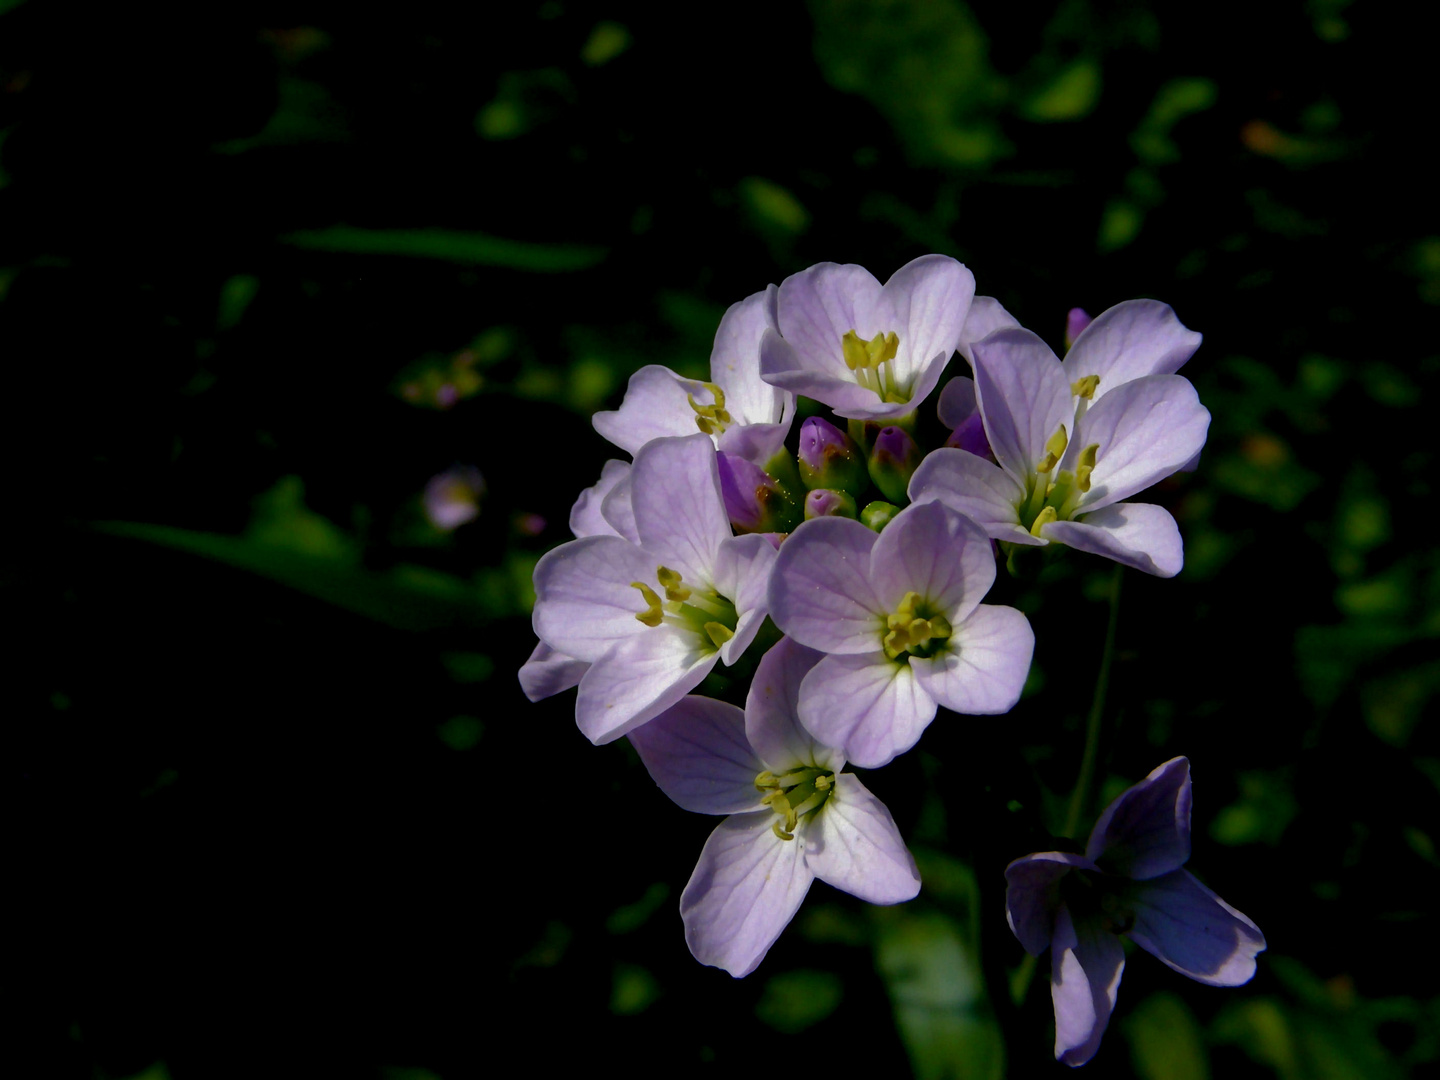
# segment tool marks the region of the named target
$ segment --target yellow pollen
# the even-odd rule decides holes
[[[1071,388],[1072,394],[1087,400],[1092,399],[1101,377],[1097,375],[1088,375],[1072,383]]]
[[[1065,425],[1062,424],[1046,443],[1046,455],[1037,466],[1036,471],[1041,474],[1050,472],[1057,465],[1068,444],[1068,438]]]
[[[727,627],[720,623],[711,621],[704,624],[704,629],[717,650],[734,637],[734,632]]]
[[[716,383],[702,383],[713,397],[713,405],[702,405],[697,403],[693,395],[687,393],[687,400],[696,414],[696,423],[699,430],[708,435],[721,434],[732,421],[732,417],[725,408],[725,395],[722,388]]]
[[[691,589],[682,586],[682,577],[679,573],[664,566],[658,566],[657,571],[657,579],[659,583],[665,590],[667,600],[682,602],[690,597]]]
[[[639,590],[648,606],[646,610],[637,614],[636,618],[644,624],[652,628],[659,626],[664,617],[662,605],[657,594],[646,584],[639,582],[632,582],[631,586]]]
[[[1091,486],[1090,477],[1095,465],[1098,444],[1090,444],[1082,450],[1078,461],[1076,473],[1077,487],[1083,493],[1089,491]]]
[[[1038,538],[1043,527],[1047,524],[1056,520],[1058,515],[1054,506],[1047,505],[1039,513],[1029,529],[1030,534]]]
[[[877,334],[868,341],[862,340],[853,328],[842,335],[842,354],[848,368],[853,371],[862,368],[874,368],[887,361],[894,359],[898,351],[898,336],[893,330],[887,334]]]

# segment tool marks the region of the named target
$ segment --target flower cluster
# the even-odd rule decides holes
[[[570,513],[574,538],[543,557],[535,569],[534,629],[540,641],[519,677],[532,701],[577,686],[577,726],[597,745],[628,736],[657,785],[684,809],[722,815],[680,900],[687,941],[697,959],[741,977],[754,969],[792,917],[815,876],[875,904],[897,903],[917,895],[920,876],[889,812],[845,765],[877,769],[914,746],[942,707],[964,715],[1003,715],[1017,703],[1030,667],[1035,635],[1019,610],[983,602],[997,577],[997,557],[1057,543],[1169,577],[1182,568],[1181,536],[1166,510],[1130,498],[1198,459],[1210,418],[1188,381],[1175,373],[1200,343],[1163,303],[1125,302],[1092,319],[1072,311],[1063,361],[991,298],[976,296],[972,272],[955,260],[934,254],[911,261],[883,284],[858,265],[819,264],[732,306],[719,324],[707,382],[652,365],[635,372],[619,410],[595,415],[594,428],[630,458],[610,460]],[[1188,770],[1174,805],[1176,839],[1166,847],[1148,833],[1159,791],[1179,791],[1174,761],[1124,797],[1102,820],[1086,856],[1035,854],[1010,866],[1010,922],[1027,950],[1054,949],[1058,1056],[1072,1064],[1089,1057],[1103,1032],[1119,971],[1115,927],[1184,973],[1216,982],[1243,982],[1263,941],[1252,925],[1179,868],[1188,855]],[[718,662],[736,666],[769,620],[782,637],[759,657],[744,708],[692,694]],[[1195,918],[1214,931],[1210,953],[1179,941]],[[793,433],[798,394],[821,404]],[[972,371],[940,383],[957,351]],[[949,437],[920,423],[921,407],[932,408]],[[1236,945],[1226,960],[1219,941],[1233,926]]]

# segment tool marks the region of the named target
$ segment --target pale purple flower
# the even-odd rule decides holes
[[[425,514],[434,527],[447,533],[476,518],[480,511],[480,499],[486,489],[483,477],[476,467],[456,465],[435,476],[426,484],[422,500]]]
[[[1029,668],[1035,637],[1025,617],[1014,608],[979,604],[996,577],[990,542],[978,526],[946,506],[934,502],[904,509],[878,534],[857,521],[836,517],[816,518],[801,525],[781,547],[770,581],[770,614],[779,628],[801,643],[829,654],[805,678],[798,705],[801,722],[823,742],[841,748],[857,766],[878,767],[914,745],[941,705],[960,713],[995,714],[1007,712],[1018,699]]]
[[[1112,802],[1092,829],[1084,856],[1062,852],[1036,853],[1014,861],[1007,867],[1007,919],[1012,930],[1031,956],[1052,949],[1051,993],[1056,1017],[1056,1058],[1072,1066],[1083,1064],[1096,1052],[1114,1006],[1125,957],[1118,935],[1122,933],[1176,971],[1213,986],[1238,986],[1254,976],[1256,955],[1267,947],[1257,926],[1182,868],[1191,854],[1191,784],[1188,759],[1179,756],[1163,764]]]
[[[868,271],[857,265],[821,263],[786,279],[780,286],[777,309],[778,331],[766,331],[761,342],[761,375],[768,383],[828,404],[838,415],[853,419],[892,420],[913,411],[935,387],[948,360],[958,346],[974,294],[974,276],[961,264],[945,256],[927,255],[906,264],[882,286]]]
[[[965,450],[989,460],[994,460],[986,437],[975,391],[974,380],[963,376],[956,376],[949,381],[942,390],[937,405],[937,414],[942,424],[953,431],[944,445]]]
[[[1174,519],[1162,507],[1123,501],[1184,467],[1203,447],[1210,418],[1188,380],[1160,369],[1179,365],[1199,336],[1183,329],[1166,306],[1140,301],[1110,309],[1087,327],[1063,364],[1037,336],[1020,328],[1001,329],[974,346],[975,390],[994,464],[962,449],[942,448],[929,455],[912,478],[908,494],[916,502],[938,499],[976,521],[993,538],[1019,545],[1039,546],[1053,542],[1096,553],[1159,576],[1174,576],[1183,564],[1183,545]]]
[[[656,784],[678,805],[693,812],[730,815],[712,832],[679,902],[687,942],[697,960],[741,977],[754,970],[796,912],[815,877],[876,905],[913,899],[920,887],[919,871],[887,809],[853,774],[843,772],[845,754],[811,735],[797,720],[797,700],[802,681],[821,655],[783,638],[760,661],[743,711],[726,703],[691,695],[629,736]]]
[[[1093,319],[1085,310],[1077,307],[1071,309],[1067,314],[1065,334],[1065,342],[1067,350],[1072,346],[1083,331],[1089,326]]]
[[[596,412],[591,422],[603,437],[633,455],[652,438],[692,435],[698,430],[711,436],[718,448],[762,466],[781,449],[795,409],[795,396],[760,379],[760,343],[762,335],[776,326],[776,286],[772,286],[731,306],[721,320],[711,353],[711,382],[687,379],[660,365],[646,365],[631,376],[620,410]]]
[[[715,450],[709,436],[655,439],[642,447],[628,473],[620,477],[602,501],[602,520],[615,526],[618,507],[629,511],[635,538],[617,525],[618,535],[590,535],[565,544],[545,555],[536,566],[533,623],[537,635],[555,654],[590,665],[579,682],[576,713],[578,726],[595,743],[605,743],[625,734],[675,703],[703,679],[719,659],[732,664],[752,640],[766,614],[766,582],[776,549],[762,536],[733,537],[721,497]]]

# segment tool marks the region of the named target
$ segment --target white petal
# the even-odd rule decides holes
[[[629,473],[630,464],[614,459],[605,461],[599,481],[582,492],[572,507],[569,518],[570,529],[576,538],[594,535],[625,535],[604,518],[601,510],[602,502],[609,494]],[[626,539],[635,539],[632,535]]]
[[[771,827],[777,816],[767,812],[730,816],[716,828],[707,841],[695,869],[681,897],[680,906],[687,944],[698,962],[723,969],[738,978],[755,969],[797,911],[814,877],[803,860],[803,834],[788,842],[779,838]]]
[[[634,545],[616,536],[595,536],[565,543],[540,558],[533,575],[536,598],[532,621],[537,636],[556,650],[586,662],[593,662],[620,640],[646,628],[635,617],[648,607],[639,592],[630,584],[635,581],[650,582],[655,574],[654,560]]]
[[[799,526],[782,545],[772,570],[769,588],[769,607],[772,619],[781,630],[807,646],[834,653],[856,653],[872,651],[879,645],[886,609],[870,583],[870,553],[879,536],[855,520],[833,517],[816,518]]]
[[[722,318],[717,331],[711,356],[711,381],[722,387],[726,397],[726,408],[738,425],[777,424],[787,420],[794,409],[794,396],[764,382],[760,375],[760,343],[766,329],[777,329],[776,314],[778,288],[772,284],[766,289],[732,305]]]
[[[630,541],[638,546],[640,541],[638,529],[635,522],[634,509],[631,497],[632,472],[628,466],[626,473],[619,478],[601,502],[600,511],[603,521],[610,527],[610,531]]]
[[[957,375],[948,381],[942,391],[937,403],[937,416],[944,426],[953,430],[958,427],[976,411],[978,406],[973,379]]]
[[[1113,1010],[1124,965],[1124,950],[1115,936],[1089,925],[1076,926],[1067,907],[1063,905],[1057,911],[1052,948],[1052,996],[1056,1025],[1055,1057],[1072,1067],[1084,1064],[1097,1050]]]
[[[997,573],[991,544],[981,526],[937,500],[908,507],[887,525],[873,548],[871,577],[876,593],[891,612],[911,590],[955,624],[969,616],[993,584]]]
[[[808,370],[828,373],[840,379],[854,381],[843,359],[842,338],[847,331],[854,330],[864,341],[881,334],[903,330],[891,305],[881,303],[882,288],[877,280],[862,266],[822,263],[786,278],[779,288],[777,315],[779,332],[794,348],[801,366]]]
[[[957,448],[942,447],[928,454],[911,478],[909,494],[913,503],[939,501],[973,520],[992,538],[1032,546],[1041,546],[1046,542],[1033,536],[1021,525],[1017,507],[1025,492],[1008,472],[981,457]]]
[[[1175,472],[1204,446],[1210,418],[1189,381],[1178,375],[1153,375],[1127,382],[1113,390],[1084,413],[1061,468],[1073,468],[1070,462],[1086,445],[1099,444],[1089,492],[1080,499],[1078,514],[1084,514],[1125,499]]]
[[[958,713],[994,715],[1008,712],[1018,700],[1028,673],[1034,649],[1034,633],[1025,615],[1010,607],[981,604],[963,624],[955,627],[949,648],[928,659],[912,658],[911,665],[920,684],[940,704]]]
[[[845,763],[844,755],[818,742],[799,721],[798,706],[801,682],[823,655],[786,637],[771,648],[760,661],[746,699],[745,724],[748,742],[769,768],[778,773],[799,766],[821,766],[839,772]]]
[[[657,785],[680,807],[697,813],[726,814],[764,810],[754,781],[765,767],[747,741],[745,712],[733,705],[691,694],[629,734],[629,739]]]
[[[553,650],[542,641],[538,643],[527,661],[519,670],[518,676],[524,693],[530,701],[535,702],[577,686],[590,664]]]
[[[971,304],[958,346],[958,351],[973,364],[973,346],[997,330],[1021,327],[1018,322],[995,298],[987,296],[976,296]]]
[[[625,397],[619,410],[596,412],[592,418],[593,427],[604,438],[634,456],[646,443],[655,438],[690,435],[696,433],[696,414],[689,404],[687,397],[691,383],[669,369],[659,365],[647,365],[634,373],[629,380]]]
[[[912,404],[922,397],[918,384],[920,372],[933,366],[944,367],[956,349],[974,296],[974,275],[961,263],[944,255],[926,255],[913,260],[895,272],[882,289],[883,296],[893,308],[901,324],[890,328],[897,332],[899,344],[892,368],[901,383],[916,385]],[[925,393],[933,387],[935,379],[931,379]]]
[[[1070,522],[1053,522],[1043,527],[1042,532],[1046,538],[1073,548],[1101,555],[1156,576],[1173,577],[1183,567],[1183,542],[1173,517],[1161,507],[1140,503],[1122,502],[1110,505]]]
[[[734,636],[722,646],[721,657],[727,665],[734,663],[750,644],[768,612],[768,582],[777,552],[763,534],[729,538],[720,544],[715,571],[715,589],[734,604],[739,618]]]
[[[936,701],[919,685],[908,663],[891,661],[881,651],[865,655],[828,655],[802,681],[799,708],[800,721],[823,743],[842,748],[847,759],[860,767],[877,768],[914,745],[936,714]]]
[[[1042,340],[1024,329],[1006,329],[995,332],[973,350],[976,387],[987,437],[997,462],[1022,485],[1032,481],[1036,466],[1046,454],[1046,444],[1063,424],[1072,438],[1074,410],[1070,389],[1059,360]]]
[[[712,670],[719,656],[706,640],[702,642],[698,635],[664,624],[654,628],[642,627],[642,632],[621,642],[597,660],[582,679],[577,693],[576,718],[581,731],[598,746],[623,736],[678,702]]]
[[[851,773],[836,774],[836,788],[806,831],[806,862],[817,877],[833,886],[874,904],[894,904],[917,896],[921,884],[918,868],[887,808]]]
[[[698,434],[681,439],[658,439],[646,444],[638,453],[631,474],[631,497],[642,548],[656,556],[659,562],[679,572],[688,583],[697,582],[703,587],[711,587],[720,544],[733,535],[723,504],[713,441],[707,436]]]
[[[1072,383],[1090,374],[1101,376],[1092,401],[1129,381],[1149,375],[1175,373],[1190,357],[1201,344],[1201,335],[1184,327],[1169,306],[1156,300],[1140,299],[1117,304],[1098,315],[1076,339],[1063,361],[1066,378]]]

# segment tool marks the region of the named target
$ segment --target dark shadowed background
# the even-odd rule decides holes
[[[331,4],[169,5],[0,0],[0,361],[6,374],[8,501],[0,568],[12,644],[5,651],[9,1019],[0,1072],[15,1077],[356,1076],[456,1080],[528,1064],[532,1076],[595,1068],[750,1076],[861,1069],[926,1078],[1056,1075],[1043,970],[1018,1008],[1004,983],[1023,955],[1003,922],[1004,864],[1057,843],[1104,637],[1109,564],[1059,557],[1031,584],[1001,580],[995,599],[1027,610],[1039,640],[1028,696],[1004,720],[940,716],[916,750],[865,780],[889,805],[919,858],[926,888],[910,905],[876,910],[820,884],[760,969],[741,982],[691,960],[676,903],[711,823],[671,806],[624,743],[595,749],[574,729],[572,693],[532,706],[514,677],[531,648],[529,575],[539,554],[568,538],[567,510],[612,453],[588,423],[646,362],[701,376],[724,307],[819,260],[862,263],[880,278],[927,251],[960,257],[1020,321],[1060,347],[1066,312],[1148,295],[1167,301],[1206,341],[1186,370],[1214,418],[1202,466],[1155,494],[1180,520],[1188,561],[1177,580],[1125,573],[1102,759],[1105,799],[1182,752],[1195,774],[1195,871],[1267,933],[1257,978],[1239,991],[1193,985],[1141,952],[1131,956],[1109,1035],[1086,1075],[1164,1080],[1434,1077],[1440,1041],[1435,989],[1440,563],[1433,537],[1440,242],[1432,168],[1434,41],[1381,3],[836,0],[681,9],[626,3],[402,4],[369,21]],[[447,533],[421,511],[426,482],[456,464],[484,475],[477,518]]]

